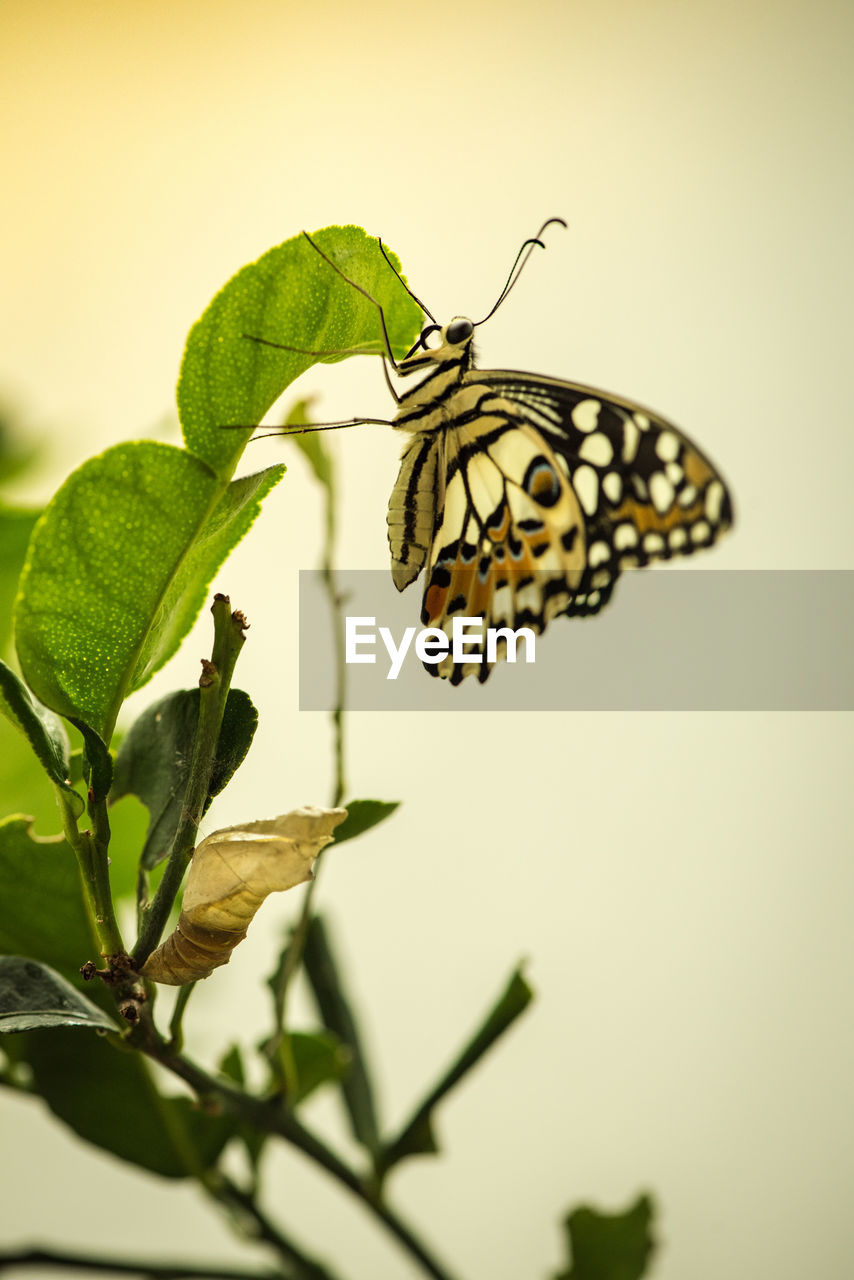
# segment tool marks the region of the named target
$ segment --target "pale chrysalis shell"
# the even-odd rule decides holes
[[[281,816],[223,829],[202,840],[193,854],[184,894],[181,913],[175,930],[149,957],[140,971],[144,977],[169,985],[181,985],[209,976],[214,968],[226,964],[235,946],[243,939],[256,912],[269,893],[289,889],[312,878],[312,865],[319,852],[333,840],[333,829],[347,817],[347,810],[305,807]]]

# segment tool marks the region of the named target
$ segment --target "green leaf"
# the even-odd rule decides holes
[[[219,1073],[240,1087],[244,1087],[246,1078],[241,1051],[237,1044],[233,1044],[222,1057],[218,1067]]]
[[[645,1274],[655,1246],[652,1235],[653,1203],[649,1196],[643,1195],[623,1213],[608,1215],[588,1207],[580,1207],[569,1213],[565,1221],[568,1249],[572,1261],[570,1267],[556,1276],[554,1280],[638,1280]]]
[[[11,636],[12,607],[18,588],[18,582],[25,558],[26,549],[32,532],[39,515],[39,511],[27,511],[10,508],[0,502],[0,652],[4,652]]]
[[[533,993],[518,967],[512,975],[506,987],[481,1026],[450,1067],[403,1127],[398,1137],[384,1147],[378,1163],[383,1174],[401,1160],[409,1156],[436,1153],[439,1149],[433,1130],[433,1112],[439,1103],[463,1077],[467,1074],[528,1006],[533,998]]]
[[[208,803],[224,789],[245,758],[251,746],[258,723],[258,712],[248,695],[244,691],[231,688],[229,692],[224,712],[211,776]]]
[[[78,1026],[118,1031],[117,1024],[55,971],[48,966],[27,957],[0,955],[0,1032],[9,1033],[66,1026]]]
[[[218,568],[248,531],[260,511],[262,502],[287,471],[282,463],[233,481],[225,488],[212,512],[199,527],[185,556],[167,587],[150,632],[143,646],[131,684],[133,690],[140,688],[177,650],[206,600],[208,587]]]
[[[304,456],[315,478],[330,494],[334,487],[334,470],[331,454],[324,444],[321,430],[287,436]],[[314,397],[310,396],[297,401],[290,410],[283,424],[287,426],[309,422]]]
[[[71,1031],[30,1032],[23,1039],[22,1056],[32,1070],[35,1091],[41,1094],[53,1113],[84,1140],[149,1171],[171,1178],[190,1177],[210,1168],[236,1130],[235,1122],[225,1115],[208,1115],[187,1097],[173,1098],[162,1095],[157,1089],[147,1063],[140,1053],[115,1048],[101,1036]]]
[[[64,484],[40,518],[32,535],[15,611],[16,641],[23,674],[38,697],[56,712],[87,724],[108,743],[119,707],[126,695],[143,684],[173,653],[194,620],[217,566],[250,525],[262,498],[282,475],[282,467],[236,482],[226,490],[201,460],[171,446],[150,441],[117,446],[83,464]]]
[[[335,362],[343,355],[322,357],[267,347],[253,338],[316,352],[366,348],[379,355],[383,350],[378,308],[338,275],[300,234],[274,248],[236,274],[216,296],[189,335],[178,385],[178,409],[186,444],[219,473],[229,475],[246,442],[248,432],[224,430],[228,425],[255,425],[294,379],[320,360]],[[332,227],[312,233],[312,238],[349,278],[368,291],[383,309],[393,352],[400,357],[409,349],[421,328],[421,313],[383,257],[378,242],[356,226]],[[399,267],[399,260],[389,251],[390,259]]]
[[[323,920],[316,915],[311,921],[305,944],[303,963],[323,1024],[347,1050],[350,1058],[349,1070],[342,1081],[342,1095],[353,1134],[372,1154],[380,1147],[379,1130],[373,1091],[366,1058],[362,1048],[356,1020],[334,957]]]
[[[136,720],[124,739],[116,759],[112,800],[131,793],[138,796],[150,811],[150,824],[141,859],[143,868],[151,869],[167,856],[180,818],[190,771],[199,712],[200,690],[196,689],[171,693],[148,708]],[[247,754],[258,722],[257,711],[246,693],[232,688],[228,695],[218,742],[207,803],[224,788]]]
[[[72,718],[73,723],[84,738],[83,767],[83,776],[87,783],[93,800],[104,800],[108,795],[112,784],[113,770],[113,760],[108,748],[98,732],[82,721]]]
[[[97,945],[91,931],[74,852],[62,837],[34,838],[28,818],[15,816],[0,823],[0,953],[35,956],[68,979],[78,990],[84,986],[78,970],[87,960],[98,957]]]
[[[335,831],[335,845],[339,844],[347,840],[353,839],[384,821],[399,807],[400,802],[387,802],[376,800],[367,799],[348,801],[345,806],[348,812],[348,816]]]
[[[340,1081],[346,1077],[351,1065],[351,1054],[335,1035],[328,1032],[295,1032],[285,1032],[279,1047],[280,1056],[288,1061],[283,1075],[288,1081],[287,1101],[289,1105],[297,1105],[322,1084]]]
[[[0,710],[27,738],[35,754],[51,781],[68,794],[76,818],[83,812],[84,802],[71,784],[70,746],[64,726],[56,715],[36,700],[24,684],[6,664],[0,661]]]

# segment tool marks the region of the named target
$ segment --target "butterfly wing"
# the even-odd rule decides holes
[[[443,631],[452,642],[455,619],[482,619],[487,627],[516,631],[525,626],[538,635],[552,618],[569,608],[583,577],[586,561],[586,532],[582,509],[555,452],[541,434],[527,423],[509,423],[503,413],[479,412],[467,423],[446,429],[441,438],[444,500],[432,542],[421,618],[423,625]],[[438,664],[426,668],[457,683],[470,673],[485,681],[492,667],[485,661],[455,661],[452,651]],[[496,657],[505,655],[509,636],[498,634]],[[469,654],[484,649],[482,644],[469,647]]]
[[[475,370],[466,376],[466,401],[477,405],[443,432],[444,459],[437,453],[437,470],[445,474],[445,501],[435,521],[421,621],[452,636],[453,616],[482,617],[487,627],[530,627],[538,635],[556,614],[591,615],[607,603],[620,571],[710,547],[732,522],[732,503],[723,479],[695,445],[671,423],[639,405],[585,386],[521,373]],[[485,663],[454,662],[450,655],[431,671],[457,683],[471,673],[485,681],[491,668]]]

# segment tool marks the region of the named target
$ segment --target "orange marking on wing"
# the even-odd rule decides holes
[[[630,521],[641,535],[650,531],[665,533],[679,526],[690,525],[704,515],[704,503],[699,500],[687,508],[680,507],[676,501],[663,516],[659,514],[651,503],[642,503],[629,498],[609,515],[609,521],[615,525],[623,521]]]
[[[506,540],[510,527],[510,510],[505,505],[502,522],[499,526],[488,525],[486,531],[489,538],[494,544],[502,543]]]
[[[425,593],[423,607],[427,615],[428,625],[435,625],[442,616],[449,596],[449,589],[432,584]]]
[[[702,457],[690,449],[686,449],[682,462],[683,467],[687,480],[699,490],[703,490],[711,480],[716,479],[715,474]]]

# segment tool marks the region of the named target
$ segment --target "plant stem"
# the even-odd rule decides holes
[[[139,969],[158,944],[196,843],[198,829],[207,801],[223,715],[236,660],[244,642],[245,621],[240,613],[231,613],[228,597],[217,595],[211,610],[214,618],[214,639],[211,662],[204,662],[200,686],[199,714],[190,769],[180,822],[173,841],[164,873],[152,902],[143,913],[140,934],[132,957]]]
[[[260,1207],[254,1195],[244,1190],[223,1174],[218,1180],[217,1198],[227,1206],[238,1211],[252,1223],[252,1238],[272,1246],[282,1259],[293,1267],[295,1277],[299,1280],[336,1280],[325,1266],[310,1258],[291,1241],[287,1239]]]
[[[195,988],[195,982],[191,982],[179,987],[169,1026],[170,1039],[169,1044],[177,1053],[183,1049],[183,1018],[185,1009],[191,994]]]
[[[332,616],[332,631],[335,660],[335,705],[332,712],[334,773],[331,801],[331,807],[339,807],[345,794],[345,743],[344,722],[347,688],[346,654],[341,610],[346,598],[337,587],[334,568],[335,545],[337,532],[336,495],[332,458],[327,454],[330,469],[328,483],[324,484],[324,542],[321,565],[321,572]],[[311,921],[313,902],[322,855],[315,862],[314,877],[306,887],[302,901],[300,917],[289,940],[274,999],[277,1031],[281,1032],[284,1026],[287,991],[300,965]]]
[[[154,1280],[289,1280],[283,1271],[225,1268],[215,1265],[208,1268],[191,1264],[174,1264],[128,1259],[123,1260],[46,1248],[31,1248],[11,1251],[0,1252],[0,1271],[10,1268],[51,1267],[94,1274],[136,1275]]]
[[[85,896],[99,951],[102,956],[107,957],[124,953],[124,945],[114,911],[110,887],[108,850],[110,835],[105,800],[91,801],[88,808],[93,830],[79,831],[67,794],[60,788],[56,788],[66,839],[74,851],[80,872]]]
[[[345,793],[344,716],[346,701],[347,681],[346,654],[342,613],[345,597],[337,587],[333,565],[335,518],[332,492],[327,491],[327,516],[326,527],[327,533],[322,572],[333,618],[332,628],[335,659],[335,706],[332,712],[333,736],[334,779],[331,803],[333,807],[340,805]]]
[[[200,1098],[214,1098],[226,1110],[260,1131],[282,1138],[324,1169],[342,1185],[348,1188],[397,1240],[407,1253],[420,1264],[424,1272],[435,1280],[453,1280],[452,1274],[431,1253],[414,1232],[388,1204],[378,1199],[372,1189],[347,1165],[276,1099],[258,1098],[227,1082],[211,1076],[189,1059],[171,1049],[159,1036],[149,1022],[131,1032],[130,1041],[190,1085]]]

